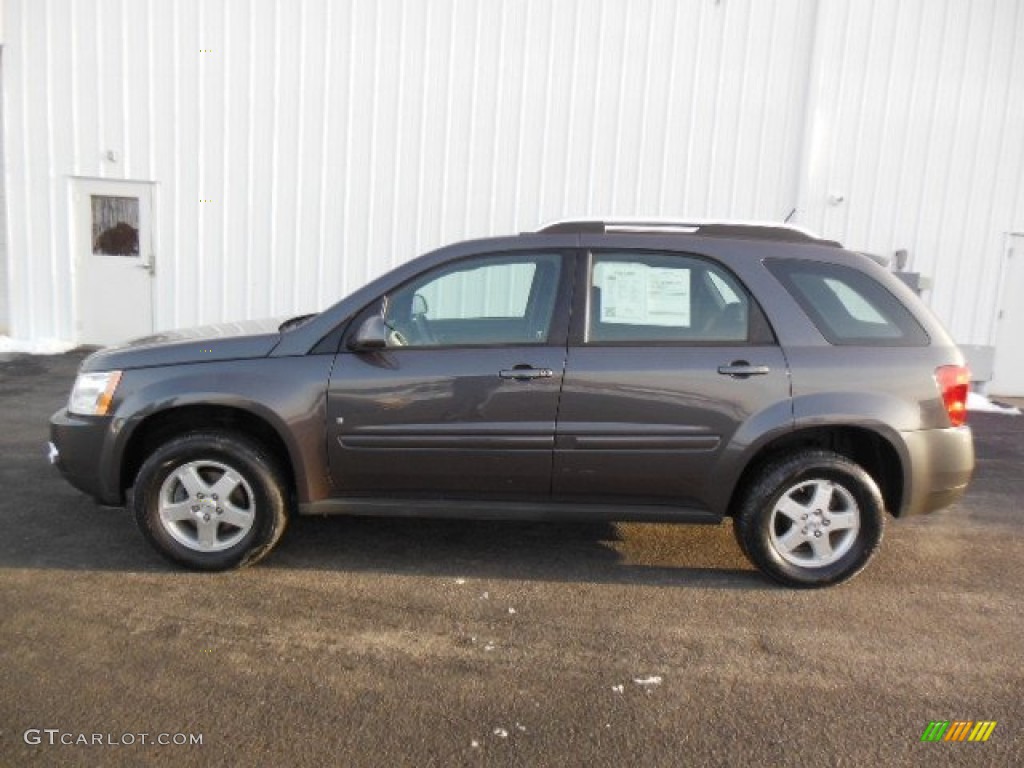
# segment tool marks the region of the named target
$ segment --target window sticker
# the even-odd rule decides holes
[[[600,319],[601,323],[663,326],[670,327],[689,327],[691,311],[690,286],[690,270],[653,267],[640,263],[620,262],[599,262],[594,268],[594,284],[601,290]]]

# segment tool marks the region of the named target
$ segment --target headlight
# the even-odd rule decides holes
[[[70,413],[81,415],[106,415],[109,411],[112,400],[122,374],[119,370],[107,372],[78,374],[69,400],[68,409]]]

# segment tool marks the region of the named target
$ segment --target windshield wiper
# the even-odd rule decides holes
[[[283,322],[279,327],[279,332],[290,330],[301,325],[316,315],[314,314],[306,314],[291,318]]]

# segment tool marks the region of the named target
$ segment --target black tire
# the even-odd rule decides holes
[[[741,533],[739,524],[738,515],[731,518],[731,525],[734,538],[739,548],[745,557],[749,560],[752,559],[747,549],[746,544]]]
[[[766,575],[787,586],[801,588],[823,587],[848,581],[863,569],[879,547],[883,537],[885,518],[884,503],[876,482],[861,466],[846,457],[825,450],[807,450],[790,454],[765,466],[746,492],[734,519],[737,537],[746,555]]]
[[[198,570],[215,571],[244,567],[255,563],[268,554],[279,540],[287,525],[287,494],[281,473],[271,456],[260,444],[238,434],[212,431],[193,433],[167,441],[148,456],[137,474],[131,500],[137,523],[142,533],[161,554],[173,562]],[[224,499],[211,492],[233,486]],[[183,478],[200,490],[195,494],[187,488]]]

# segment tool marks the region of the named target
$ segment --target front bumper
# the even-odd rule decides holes
[[[56,412],[50,419],[50,442],[48,448],[49,460],[70,484],[105,505],[119,506],[123,504],[123,497],[112,472],[108,452],[111,418],[72,415],[65,408]]]
[[[910,482],[902,505],[901,516],[924,514],[950,506],[963,496],[973,473],[975,462],[972,432],[968,426],[952,428],[925,430],[902,433],[908,453],[911,472]]]

